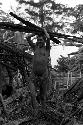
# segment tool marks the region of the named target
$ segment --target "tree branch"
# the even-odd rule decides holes
[[[5,22],[0,22],[0,28],[6,29],[14,31],[17,31],[29,33],[33,33],[37,35],[44,35],[44,31],[41,27],[37,26],[36,25],[31,23],[32,22],[26,21],[23,19],[19,17],[15,14],[14,14],[11,12],[9,13],[15,18],[20,21],[27,26],[21,26],[23,25],[16,24]],[[57,39],[60,38],[62,38],[71,40],[76,42],[77,40],[78,43],[82,43],[81,40],[82,42],[82,38],[77,37],[63,34],[59,33],[54,32],[56,33],[48,32],[49,36],[50,34],[50,39],[55,43],[59,44],[61,42]],[[55,38],[56,37],[58,38]]]

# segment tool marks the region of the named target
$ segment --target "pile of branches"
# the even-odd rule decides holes
[[[0,64],[4,65],[6,68],[9,74],[8,73],[9,77],[13,77],[11,75],[11,71],[15,72],[19,70],[22,76],[24,84],[25,82],[25,73],[23,72],[27,71],[28,74],[27,66],[28,68],[28,64],[26,64],[25,59],[28,60],[26,61],[31,63],[32,61],[32,57],[33,59],[32,55],[29,54],[23,51],[18,49],[18,48],[7,43],[4,43],[4,41],[1,41],[0,44]]]
[[[16,48],[16,47],[9,44],[8,43],[0,42],[0,63],[5,66],[7,67],[7,69],[13,70],[15,72],[19,69],[22,75],[23,76],[25,77],[25,75],[24,71],[27,71],[28,73],[28,70],[26,70],[28,66],[25,61],[25,59],[29,62],[31,63],[32,61],[33,56]],[[58,112],[58,110],[50,105],[50,101],[49,104],[48,106],[47,104],[47,109],[43,110],[42,111],[41,107],[39,108],[37,117],[31,117],[33,116],[33,112],[31,115],[32,109],[29,104],[29,101],[27,105],[27,108],[25,103],[26,103],[28,98],[27,96],[26,101],[23,101],[23,105],[22,103],[21,108],[23,109],[22,114],[26,115],[25,114],[25,111],[27,111],[26,113],[27,119],[21,122],[19,125],[34,124],[35,122],[35,124],[39,123],[38,124],[42,121],[47,124],[51,124],[55,125],[54,124],[58,125],[62,124],[66,122],[64,119],[64,112],[62,113]],[[64,93],[64,97],[65,103],[69,101],[69,103],[70,103],[74,101],[75,101],[75,97],[73,94],[74,92],[77,96],[76,92],[77,94],[79,90],[83,90],[81,89],[82,87],[82,82],[83,80],[81,79],[79,80],[74,84]],[[20,109],[16,108],[9,114],[12,114],[12,116],[10,115],[13,119],[14,118],[16,117],[15,121],[16,119],[17,121],[17,117],[16,116],[19,116],[20,112],[19,113],[16,111]],[[18,100],[19,104],[20,105],[21,104],[20,99],[15,99],[14,99],[12,103],[16,103],[16,100]],[[68,100],[67,101],[68,97],[73,97],[71,96],[72,94],[74,98],[74,100],[72,100],[73,98],[72,98]],[[72,117],[75,115],[75,111],[72,115]],[[24,80],[25,80],[27,79],[24,78]],[[16,114],[15,112],[17,112],[17,115]],[[20,97],[21,96],[17,97],[20,98]],[[22,96],[21,100],[23,98]],[[63,122],[63,123],[60,122],[64,121]],[[21,118],[23,117],[22,115]],[[29,118],[27,117],[30,116]],[[25,82],[27,81],[25,81],[23,81]],[[53,103],[52,101],[51,103]],[[21,106],[19,106],[17,106],[19,107]],[[77,110],[76,112],[78,112]],[[8,104],[9,106],[9,103]]]
[[[54,124],[59,125],[60,125],[61,122],[63,118],[63,114],[59,112],[57,112],[59,111],[55,109],[57,108],[53,108],[50,104],[50,101],[48,105],[46,102],[46,108],[43,108],[42,110],[41,104],[38,108],[38,112],[36,116],[34,116],[33,110],[31,104],[31,102],[30,93],[28,92],[26,87],[22,87],[24,88],[21,88],[18,90],[17,91],[13,96],[13,100],[11,96],[9,100],[9,98],[5,101],[6,103],[7,110],[9,110],[9,115],[8,113],[7,121],[5,121],[5,125],[7,125],[11,123],[12,125],[14,122],[14,125],[17,120],[18,124],[19,125],[26,125],[31,124],[38,125],[42,124],[41,125],[45,124],[43,125],[51,125],[49,124],[56,125]]]
[[[56,108],[52,108],[52,106],[51,106],[49,101],[47,104],[47,108],[43,110],[42,111],[41,105],[38,110],[38,114],[34,119],[33,114],[33,110],[31,106],[31,102],[29,98],[30,96],[30,94],[25,94],[25,96],[23,97],[24,94],[22,94],[23,89],[24,89],[22,86],[22,89],[19,95],[18,96],[16,95],[20,92],[18,92],[15,94],[15,98],[13,94],[13,99],[11,99],[7,102],[9,103],[6,105],[11,107],[13,105],[15,106],[11,108],[13,109],[14,108],[14,110],[13,110],[8,114],[9,118],[6,120],[8,120],[7,123],[8,125],[10,120],[11,121],[15,120],[19,119],[20,116],[22,120],[23,118],[27,117],[27,119],[21,122],[20,125],[22,124],[26,125],[24,124],[31,124],[35,123],[36,124],[40,122],[40,123],[43,122],[47,124],[53,124],[60,125],[61,122],[63,118],[63,114],[57,111]],[[13,46],[8,43],[4,43],[4,41],[3,41],[1,42],[0,43],[0,63],[6,67],[10,72],[11,74],[11,71],[15,72],[19,69],[21,74],[25,81],[23,82],[26,83],[25,72],[26,70],[28,73],[28,68],[27,70],[28,64],[27,65],[25,59],[29,62],[31,63],[32,61],[33,56],[23,51],[18,49],[14,46]],[[24,91],[28,91],[26,90],[24,90]],[[8,97],[11,98],[12,98],[12,97]]]
[[[44,121],[42,122],[46,122],[46,124],[52,124],[50,123],[54,124],[59,125],[61,122],[63,118],[63,114],[62,114],[56,110],[56,107],[55,109],[48,105],[47,104],[47,109],[43,110],[42,110],[40,106],[39,108],[37,117],[33,118],[33,114],[31,105],[30,103],[29,105],[30,99],[28,103],[27,101],[30,95],[29,94],[24,97],[22,95],[24,94],[19,94],[19,95],[18,97],[16,93],[16,98],[13,97],[13,101],[11,98],[10,100],[12,101],[8,101],[8,107],[10,104],[10,106],[14,104],[15,105],[16,105],[18,106],[13,107],[12,109],[14,108],[14,110],[7,115],[11,117],[8,118],[7,124],[9,124],[10,119],[13,123],[13,120],[17,120],[19,116],[22,120],[23,118],[23,114],[25,118],[27,115],[27,117],[26,121],[21,121],[23,122],[19,124],[22,124],[35,123],[35,124]],[[33,56],[23,51],[18,49],[17,47],[12,45],[12,42],[11,44],[7,43],[6,43],[3,41],[1,41],[0,44],[0,63],[6,67],[8,72],[9,70],[10,72],[9,76],[11,77],[11,71],[15,72],[19,69],[20,72],[22,76],[24,81],[23,83],[26,83],[25,73],[26,71],[28,75],[29,73],[28,69],[29,69],[28,65],[25,60],[27,60],[28,63],[32,63],[32,60]],[[17,111],[19,110],[21,110],[21,112]],[[25,115],[25,111],[27,111],[26,113]],[[22,90],[23,92],[23,87]],[[26,104],[27,102],[27,106]],[[20,104],[18,105],[16,104]],[[25,101],[22,101],[23,100]],[[20,106],[20,109],[19,108]]]

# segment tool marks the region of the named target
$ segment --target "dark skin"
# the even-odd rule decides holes
[[[32,67],[32,72],[30,78],[30,84],[32,84],[32,87],[35,89],[35,87],[33,87],[34,83],[33,85],[33,81],[36,77],[40,77],[42,79],[40,84],[40,88],[38,89],[40,89],[40,93],[38,97],[37,98],[38,102],[41,102],[42,105],[44,105],[46,100],[47,89],[48,77],[48,58],[50,54],[50,38],[46,36],[50,36],[49,35],[45,33],[46,37],[46,41],[45,41],[44,41],[43,37],[39,37],[37,40],[36,46],[30,39],[30,37],[28,38],[27,39],[28,42],[31,47],[33,48],[34,52]],[[37,105],[35,104],[36,100],[36,96],[34,96],[33,95],[36,94],[34,89],[34,93],[32,93],[32,94],[33,97],[32,97],[34,101],[33,102],[34,104],[32,105]],[[46,42],[46,46],[45,47],[45,42]],[[34,106],[33,106],[34,108],[36,107]],[[41,100],[38,100],[39,99]]]

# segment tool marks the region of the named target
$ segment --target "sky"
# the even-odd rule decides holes
[[[83,0],[53,0],[58,3],[59,3],[70,6],[70,7],[74,7],[79,4],[83,4]],[[10,5],[13,5],[13,8],[15,8],[16,4],[15,0],[0,0],[0,2],[3,2],[3,8],[6,10],[8,10]],[[38,2],[40,0],[35,0],[33,1]]]
[[[83,4],[83,0],[54,0],[57,2],[61,3],[65,5],[67,5],[71,7],[74,7],[79,4]]]
[[[79,4],[83,4],[83,0],[53,0],[53,1],[66,5],[73,7],[74,7]],[[33,1],[38,2],[40,0],[35,0]]]
[[[52,67],[57,64],[57,60],[60,56],[61,55],[65,56],[66,57],[67,57],[69,53],[74,52],[78,50],[78,48],[74,46],[73,47],[71,46],[72,47],[68,46],[70,47],[66,46],[64,47],[60,45],[56,46],[54,46],[52,47],[50,55],[51,55],[51,61]],[[7,12],[9,12],[11,10],[10,7],[11,6],[12,6],[14,10],[15,10],[15,9],[17,5],[15,1],[16,0],[0,0],[0,2],[4,3],[3,4],[2,9]],[[55,0],[55,2],[60,3],[66,5],[68,5],[70,7],[74,7],[79,4],[83,4],[83,0]],[[38,2],[40,0],[34,0],[34,2]]]

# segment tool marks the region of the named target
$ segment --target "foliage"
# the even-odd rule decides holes
[[[83,18],[83,5],[78,5],[72,9],[74,10],[72,11],[68,14],[74,17],[74,22],[71,23],[71,25],[73,28],[73,32],[71,33],[75,33],[74,34],[78,32],[83,32],[83,24],[82,26]]]
[[[83,54],[82,50],[83,52],[83,47],[80,47],[77,53],[78,54],[70,58],[70,70],[76,72],[82,71],[83,73]]]
[[[73,72],[79,72],[80,70],[80,64],[78,60],[78,57],[76,56],[72,57],[71,56],[69,64],[70,66],[70,70]]]
[[[53,67],[59,72],[63,72],[67,73],[69,69],[69,62],[68,57],[66,57],[60,56],[62,57],[58,59],[57,62],[58,62],[57,66]]]
[[[68,12],[73,8],[69,8],[61,4],[57,4],[57,3],[51,0],[47,1],[48,0],[42,1],[37,2],[39,3],[34,3],[33,1],[17,0],[19,3],[19,4],[23,5],[24,3],[25,7],[25,11],[27,15],[28,13],[28,19],[33,20],[35,24],[36,23],[38,25],[43,26],[41,27],[45,27],[49,30],[54,31],[52,32],[59,31],[61,32],[62,30],[64,33],[64,28],[68,29],[67,28],[67,25],[69,25],[69,23],[64,22],[65,19],[68,20],[67,17]],[[58,17],[58,21],[57,19]]]

